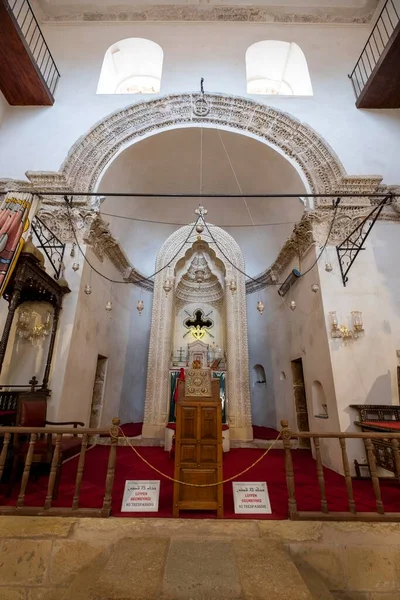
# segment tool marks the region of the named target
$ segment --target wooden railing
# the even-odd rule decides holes
[[[7,0],[9,10],[25,41],[27,47],[32,58],[36,64],[52,96],[54,97],[55,89],[60,78],[60,74],[52,55],[41,31],[39,24],[30,5],[29,0]]]
[[[281,437],[283,442],[285,457],[285,467],[288,496],[288,504],[289,518],[293,520],[324,520],[339,521],[344,520],[367,521],[400,521],[400,501],[398,513],[386,512],[382,501],[380,482],[378,475],[374,444],[385,440],[390,442],[394,459],[394,470],[398,482],[400,475],[400,456],[399,451],[400,433],[384,432],[386,433],[370,432],[357,433],[329,432],[325,433],[294,432],[289,429],[288,422],[283,420],[281,424]],[[307,439],[312,440],[320,495],[320,511],[299,511],[297,506],[295,473],[293,465],[291,439]],[[326,490],[324,469],[322,459],[320,442],[323,438],[337,440],[340,449],[349,510],[345,512],[329,511],[329,499]],[[346,445],[347,439],[358,439],[364,441],[376,507],[376,512],[357,512],[357,507],[354,498],[353,485]],[[400,482],[399,484],[399,501],[400,499]]]
[[[108,517],[111,512],[111,504],[116,462],[116,449],[118,440],[119,424],[119,419],[113,419],[112,426],[108,429],[51,427],[0,427],[0,440],[2,444],[0,456],[0,484],[2,481],[3,475],[10,462],[14,463],[17,436],[26,436],[28,446],[24,459],[22,476],[19,482],[19,491],[14,505],[10,505],[10,501],[0,506],[0,515],[33,515]],[[104,483],[104,492],[101,508],[80,508],[79,501],[84,472],[86,453],[88,449],[89,440],[98,435],[111,435],[107,467]],[[53,506],[53,499],[56,483],[60,474],[60,453],[64,436],[78,436],[81,440],[76,472],[75,485],[71,506],[60,506],[61,499],[57,502],[57,506]],[[50,468],[46,496],[42,506],[25,506],[25,500],[27,487],[31,473],[32,464],[35,456],[35,446],[41,436],[51,436],[52,448]],[[11,491],[7,481],[2,485],[6,491],[4,497],[10,496]]]
[[[351,79],[356,97],[358,99],[379,61],[389,41],[400,21],[400,0],[387,0],[380,13],[373,29],[349,78]]]

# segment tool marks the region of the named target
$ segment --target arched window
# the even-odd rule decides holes
[[[281,41],[267,40],[253,44],[247,49],[246,58],[247,93],[252,94],[277,95],[293,95],[312,96],[313,92],[305,54],[297,44]]]
[[[265,371],[263,366],[259,364],[255,364],[253,368],[254,378],[254,385],[259,386],[265,387],[266,385],[266,378]]]
[[[163,50],[157,43],[143,38],[128,38],[115,43],[106,51],[97,88],[97,94],[145,94],[160,93],[160,88],[163,59]]]

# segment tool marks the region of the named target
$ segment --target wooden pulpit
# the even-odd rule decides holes
[[[176,443],[174,480],[197,485],[214,484],[222,481],[222,459],[223,455],[222,442],[222,413],[218,379],[212,379],[210,369],[186,369],[185,380],[178,383],[178,397],[176,413]],[[206,487],[195,487],[174,483],[173,516],[178,518],[180,510],[216,510],[218,518],[223,516],[223,484]]]

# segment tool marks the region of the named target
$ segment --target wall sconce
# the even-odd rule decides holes
[[[358,339],[364,331],[363,324],[362,315],[361,311],[351,311],[352,326],[352,330],[342,323],[340,326],[337,317],[336,311],[332,311],[329,313],[331,325],[331,332],[332,338],[341,338],[346,342],[352,339]]]

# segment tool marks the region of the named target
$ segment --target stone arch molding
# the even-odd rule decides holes
[[[271,146],[276,149],[294,165],[302,176],[311,193],[340,193],[373,192],[382,179],[375,176],[368,177],[348,176],[339,159],[326,141],[310,127],[289,114],[272,107],[240,97],[211,93],[205,94],[206,106],[202,112],[198,111],[199,94],[184,93],[161,97],[155,100],[139,102],[112,113],[94,126],[73,145],[59,172],[27,172],[28,177],[36,189],[55,191],[64,190],[79,192],[94,192],[102,174],[112,160],[125,148],[149,135],[178,127],[207,125],[245,134]]]
[[[213,244],[212,249],[225,268],[225,280],[229,281],[234,278],[237,284],[237,289],[234,295],[228,290],[225,294],[227,377],[228,415],[231,439],[252,440],[252,433],[248,347],[245,276],[231,266],[231,262],[244,273],[245,267],[243,255],[236,241],[224,230],[216,226],[207,224],[213,236],[217,240],[221,250]],[[142,436],[153,438],[163,438],[168,418],[170,393],[169,373],[174,316],[174,294],[172,290],[167,296],[163,288],[167,269],[163,270],[155,278],[153,306],[152,312],[144,421]],[[188,247],[185,243],[193,228],[193,224],[182,227],[172,234],[163,244],[157,256],[155,270],[158,271],[171,263],[171,269],[184,257]],[[211,244],[212,238],[208,232],[204,232],[201,237],[204,242]],[[194,233],[188,241],[192,243],[196,241]]]

